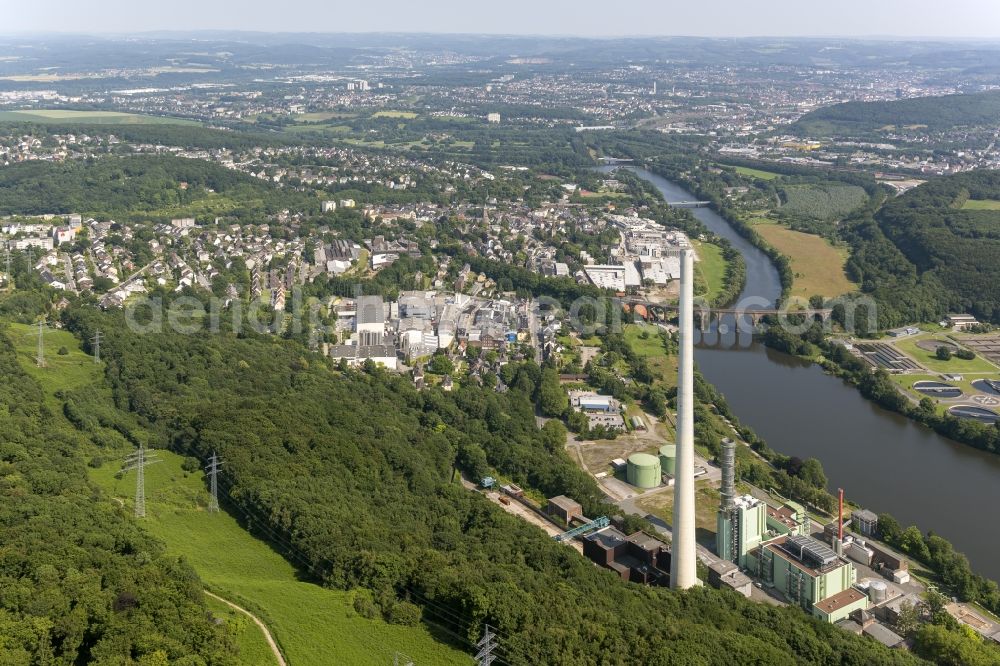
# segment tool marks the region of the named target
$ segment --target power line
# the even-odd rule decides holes
[[[38,335],[36,363],[39,368],[46,367],[46,363],[44,355],[44,321],[39,321],[38,326]]]
[[[101,330],[97,329],[94,336],[92,340],[94,352],[94,363],[100,363],[100,345],[102,337]]]
[[[473,620],[461,616],[438,601],[432,600],[408,586],[403,586],[403,592],[416,598],[424,607],[426,612],[423,617],[423,621],[434,626],[449,635],[460,644],[473,650],[478,648],[477,644],[468,637],[468,631],[474,624]],[[267,538],[284,549],[287,556],[301,564],[305,570],[318,578],[322,579],[321,571],[318,565],[297,546],[291,542],[289,534],[277,531],[272,527],[268,518],[262,514],[260,510],[247,502],[238,502],[234,504],[248,521],[247,531],[255,529],[266,534]],[[490,631],[496,643],[492,650],[492,663],[496,666],[509,666],[509,662],[500,657],[505,648],[497,641],[504,636],[490,626]],[[224,476],[220,476],[224,492],[229,496],[234,485]]]
[[[476,645],[479,650],[475,657],[478,666],[490,666],[497,658],[493,653],[498,647],[496,637],[492,632],[490,625],[486,624],[484,627],[484,635]]]
[[[218,473],[221,466],[223,464],[214,451],[205,469],[209,476],[210,480],[210,498],[208,508],[209,512],[219,512],[218,491]]]
[[[134,514],[136,518],[144,518],[146,514],[144,470],[146,466],[163,461],[154,457],[156,453],[148,453],[143,445],[138,450],[125,458],[123,462],[122,472],[125,473],[132,470],[136,470],[136,488],[135,495]]]

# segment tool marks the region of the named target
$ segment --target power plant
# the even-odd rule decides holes
[[[693,299],[694,267],[692,250],[686,248],[680,252],[679,355],[677,407],[677,444],[675,466],[675,477],[670,578],[672,589],[687,589],[699,584],[696,572],[694,449],[694,438],[693,395],[694,391],[693,364],[694,332]]]

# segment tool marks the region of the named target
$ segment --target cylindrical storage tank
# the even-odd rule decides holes
[[[628,483],[643,489],[655,488],[661,484],[661,470],[659,458],[649,454],[637,453],[628,457],[626,475]]]
[[[869,592],[872,603],[877,605],[885,601],[887,597],[887,584],[880,581],[872,581],[869,587]]]
[[[667,474],[674,475],[675,471],[676,453],[676,444],[668,444],[660,447],[659,452],[659,457],[662,473]]]

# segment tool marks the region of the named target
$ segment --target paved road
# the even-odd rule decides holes
[[[261,630],[279,666],[288,666],[287,663],[271,633],[265,624],[257,617],[245,609],[228,600],[206,590],[203,592],[210,597],[249,617]]]

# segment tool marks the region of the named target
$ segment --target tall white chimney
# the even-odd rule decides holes
[[[686,589],[697,585],[696,564],[695,517],[693,394],[694,390],[693,369],[694,324],[693,307],[693,290],[694,276],[693,253],[689,248],[680,253],[679,368],[677,403],[678,414],[677,431],[677,451],[675,469],[674,503],[672,533],[671,587],[675,589]]]

